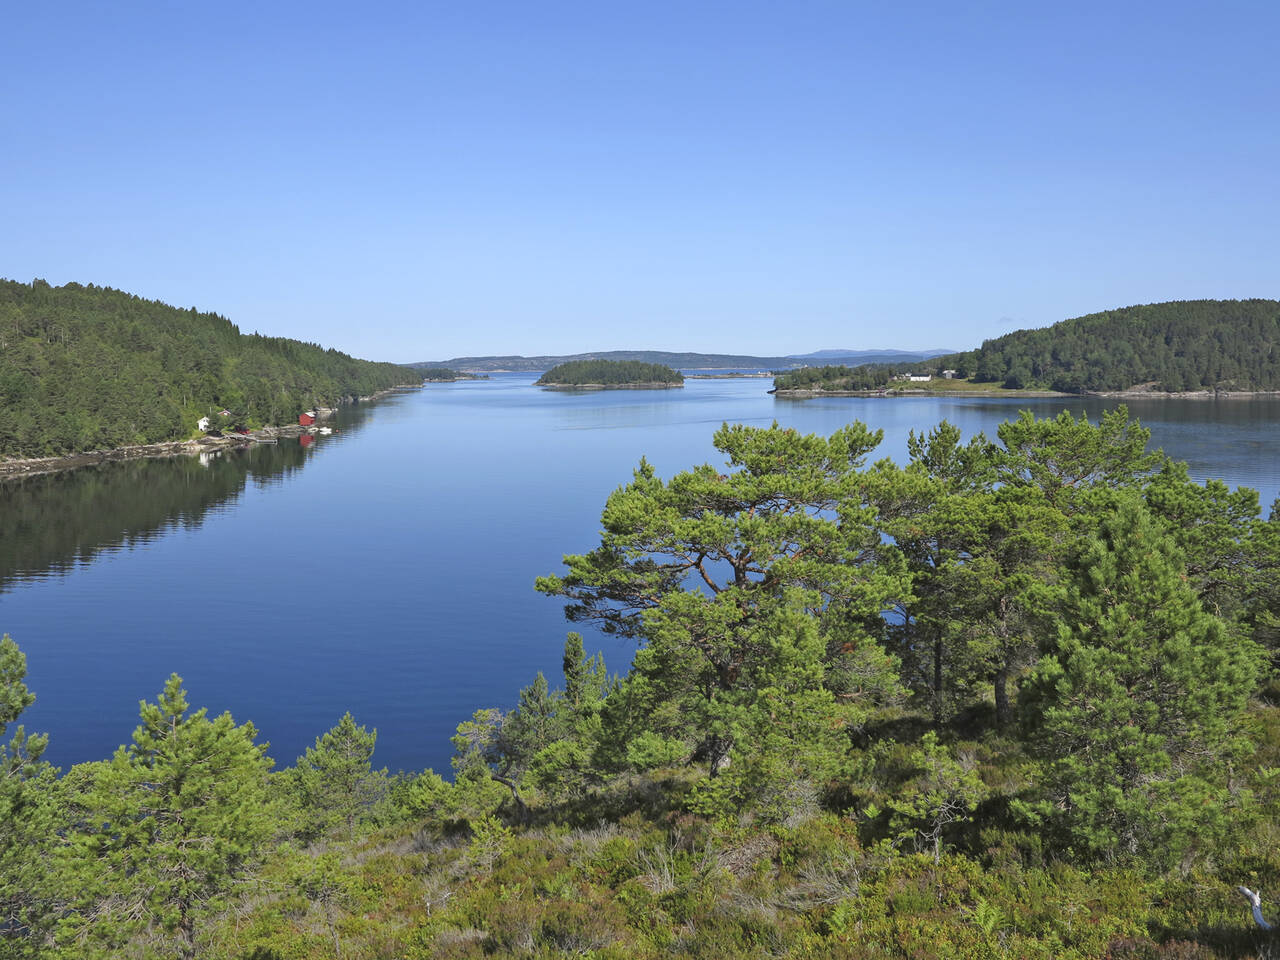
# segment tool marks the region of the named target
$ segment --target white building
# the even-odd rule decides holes
[[[209,429],[210,424],[210,420],[208,416],[202,416],[197,422],[197,427],[200,431],[205,432]]]

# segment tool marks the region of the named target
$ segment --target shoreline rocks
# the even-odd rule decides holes
[[[534,383],[544,389],[567,391],[632,390],[664,389],[683,388],[684,383],[647,382],[645,383],[602,384],[582,384]]]

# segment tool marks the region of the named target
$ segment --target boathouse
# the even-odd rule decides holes
[[[298,422],[300,426],[312,426],[316,421],[316,416],[314,411],[308,411],[299,415]]]

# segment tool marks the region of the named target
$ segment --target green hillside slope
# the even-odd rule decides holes
[[[1044,329],[1017,331],[987,342],[969,355],[958,355],[977,381],[1002,381],[1013,387],[1037,385],[1070,392],[1124,390],[1143,383],[1164,391],[1229,390],[1280,390],[1280,302],[1271,299],[1178,301],[1122,308],[1066,320]]]
[[[1046,389],[1074,393],[1144,389],[1173,392],[1213,390],[1228,391],[1280,391],[1280,302],[1272,299],[1177,301],[1121,308],[1062,321],[1046,328],[1015,331],[983,343],[979,349],[891,367],[894,373],[938,374],[949,368],[976,383],[997,384],[1012,389]],[[810,368],[779,375],[774,384],[780,390],[863,390],[883,387],[889,380],[890,367],[871,366]]]
[[[241,334],[235,324],[216,314],[182,309],[108,288],[71,283],[57,288],[38,280],[28,284],[0,279],[0,456],[38,456],[176,439],[191,435],[199,418],[226,408],[232,415],[214,422],[256,424],[291,421],[301,410],[421,380],[416,373],[398,365],[357,360],[341,352],[289,339]]]

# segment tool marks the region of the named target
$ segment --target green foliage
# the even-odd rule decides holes
[[[662,482],[643,460],[631,483],[612,494],[604,507],[602,545],[587,555],[565,557],[566,575],[538,579],[539,591],[569,598],[568,619],[599,623],[604,630],[644,638],[625,690],[617,692],[618,708],[604,711],[605,738],[622,748],[612,750],[615,762],[627,753],[622,743],[647,730],[665,741],[680,739],[718,774],[735,749],[744,756],[777,700],[821,696],[828,647],[855,649],[871,636],[866,626],[907,588],[895,550],[883,544],[861,499],[858,470],[881,436],[856,423],[827,438],[803,436],[792,430],[724,425],[714,437],[717,448],[728,455],[730,474],[705,465]],[[886,691],[867,686],[862,696],[847,698],[837,710],[830,699],[812,722],[832,731],[864,721]]]
[[[953,756],[952,751],[939,743],[936,732],[928,731],[910,757],[910,763],[920,772],[888,803],[892,812],[891,824],[902,839],[920,839],[931,848],[935,864],[940,861],[943,838],[951,825],[968,821],[987,791],[979,776],[972,755]]]
[[[1016,331],[983,343],[979,349],[894,367],[896,373],[937,374],[947,368],[955,369],[958,376],[1011,389],[1037,388],[1072,393],[1127,390],[1138,386],[1163,391],[1275,391],[1280,387],[1280,302],[1258,299],[1181,301],[1127,307],[1063,321],[1043,329]],[[855,391],[884,389],[891,369],[880,364],[852,367],[810,367],[779,374],[774,383],[778,390]]]
[[[1128,307],[1066,320],[1045,329],[1017,331],[984,343],[971,357],[978,381],[1002,381],[1010,387],[1040,385],[1067,392],[1124,390],[1148,382],[1158,390],[1177,391],[1213,389],[1236,390],[1280,390],[1280,357],[1275,348],[1280,342],[1280,303],[1271,300],[1181,301]],[[953,358],[943,357],[935,362],[946,364]]]
[[[36,956],[53,918],[46,905],[58,896],[47,869],[56,821],[51,806],[55,770],[39,759],[47,744],[47,736],[28,736],[20,725],[7,744],[0,744],[0,955],[16,958]],[[0,638],[0,738],[36,698],[25,685],[26,659],[15,642],[7,634]]]
[[[247,870],[272,827],[272,814],[264,803],[269,764],[251,723],[236,727],[229,712],[210,720],[203,708],[190,714],[179,676],[171,675],[157,703],[140,703],[141,722],[129,747],[120,747],[110,762],[99,766],[84,802],[87,814],[82,833],[75,838],[72,869],[80,892],[81,910],[65,919],[59,938],[76,944],[82,955],[119,955],[131,942],[130,953],[142,957],[196,957],[198,920],[206,915],[212,901]]]
[[[378,732],[356,724],[348,711],[335,727],[317,738],[315,745],[299,758],[292,772],[298,795],[307,823],[306,835],[315,836],[339,827],[349,836],[354,836],[357,825],[370,817],[375,807],[386,795],[388,788],[387,770],[373,771],[372,760]]]
[[[1222,838],[1234,801],[1228,784],[1230,766],[1245,745],[1238,738],[1243,710],[1256,682],[1257,650],[1205,610],[1182,574],[1182,559],[1175,545],[1138,502],[1129,499],[1072,556],[1065,615],[1054,644],[1031,678],[1025,704],[1036,750],[1045,760],[1043,803],[1024,809],[1058,827],[1078,853],[1113,859],[1176,863],[1184,853]]]
[[[653,731],[643,731],[628,740],[625,752],[627,764],[635,770],[640,771],[675,765],[683,760],[689,754],[682,741],[665,737]]]
[[[460,380],[488,379],[487,375],[480,375],[462,372],[444,367],[433,367],[429,366],[416,369],[422,380],[429,382],[450,382]]]
[[[1099,490],[1132,489],[1144,484],[1165,460],[1161,452],[1146,452],[1151,431],[1129,419],[1127,407],[1122,405],[1102,414],[1097,425],[1090,424],[1083,413],[1077,422],[1066,409],[1054,419],[1038,419],[1024,410],[1016,420],[1006,421],[997,428],[997,434],[1005,448],[999,464],[999,480],[1012,486],[1038,489],[1051,506],[1071,516],[1093,505],[1085,498]]]
[[[548,370],[536,381],[536,385],[614,385],[659,383],[664,384],[683,384],[684,378],[682,374],[668,366],[637,361],[597,360],[578,360],[560,364]]]
[[[1268,520],[1255,525],[1251,536],[1245,544],[1244,563],[1240,581],[1244,587],[1244,619],[1252,630],[1256,639],[1270,653],[1274,674],[1280,662],[1280,498],[1272,506]]]
[[[538,673],[507,709],[480,709],[457,727],[452,783],[430,771],[391,778],[371,768],[375,736],[347,715],[288,771],[271,776],[251,728],[189,712],[177,677],[144,713],[133,747],[59,777],[38,759],[44,740],[19,733],[0,753],[0,948],[7,956],[333,960],[515,956],[671,957],[1253,957],[1260,946],[1234,884],[1280,888],[1280,716],[1274,679],[1251,701],[1275,641],[1280,521],[1259,519],[1256,494],[1190,481],[1185,467],[1146,451],[1148,434],[1121,409],[1097,422],[1026,417],[966,442],[950,423],[909,437],[907,465],[865,464],[880,437],[856,423],[824,439],[777,428],[722,427],[714,439],[729,461],[659,479],[646,462],[605,504],[600,545],[537,587],[569,601],[568,616],[641,641],[630,671],[619,680],[571,633],[563,646],[563,690]],[[0,640],[0,735],[31,702],[21,652]]]
[[[229,320],[215,314],[184,310],[107,288],[70,283],[60,287],[0,280],[0,408],[0,456],[37,456],[186,438],[195,432],[197,419],[211,412],[214,427],[225,424],[215,413],[225,407],[233,413],[230,423],[291,423],[302,410],[422,380],[418,373],[394,364],[360,361],[337,351],[293,340],[242,334]]]
[[[809,390],[829,392],[849,392],[882,390],[888,386],[893,369],[885,365],[868,364],[851,368],[844,365],[829,365],[818,367],[806,367],[777,374],[774,380],[775,390]]]

